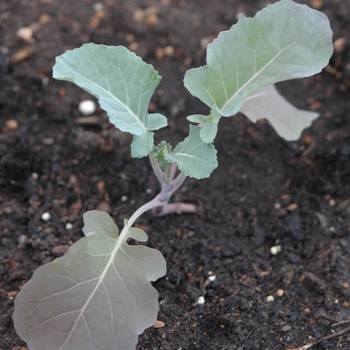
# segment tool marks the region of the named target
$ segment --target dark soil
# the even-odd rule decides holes
[[[305,2],[329,15],[333,30],[336,50],[328,67],[320,74],[311,78],[279,84],[278,89],[298,107],[318,111],[321,115],[296,143],[284,142],[265,121],[254,125],[242,115],[223,119],[215,145],[218,150],[219,166],[208,180],[188,179],[174,199],[200,205],[201,215],[186,215],[157,218],[147,213],[137,222],[149,235],[149,245],[160,250],[167,260],[168,274],[154,284],[160,295],[159,320],[165,323],[165,327],[148,329],[141,335],[137,349],[187,350],[194,349],[310,349],[301,345],[318,341],[311,349],[350,349],[350,236],[350,2],[346,0],[312,0]],[[97,208],[109,212],[120,226],[123,220],[157,193],[158,186],[147,159],[135,160],[130,157],[130,137],[111,127],[104,112],[99,109],[89,124],[82,120],[77,107],[80,101],[91,96],[69,83],[52,80],[51,74],[55,56],[86,42],[128,46],[153,65],[163,77],[149,109],[169,116],[170,126],[157,134],[158,141],[164,138],[174,144],[184,138],[188,131],[187,114],[208,112],[201,102],[190,96],[182,84],[184,70],[205,63],[205,45],[222,30],[228,29],[242,12],[251,17],[271,1],[235,0],[158,0],[103,0],[104,9],[93,8],[97,2],[89,0],[0,0],[0,218],[0,350],[26,349],[26,344],[17,337],[12,324],[13,299],[37,267],[62,255],[71,244],[82,237],[82,213]],[[22,27],[33,27],[33,38],[26,41],[17,37],[15,32]],[[269,248],[280,245],[281,252],[272,256]],[[50,221],[40,218],[45,211],[51,214]],[[204,306],[196,303],[201,295],[205,298]]]

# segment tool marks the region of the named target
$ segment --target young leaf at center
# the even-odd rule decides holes
[[[79,349],[90,350],[134,350],[140,333],[155,322],[158,309],[158,292],[151,286],[150,281],[154,281],[165,274],[166,270],[164,258],[159,251],[141,245],[131,246],[126,243],[126,239],[130,237],[139,241],[147,241],[146,232],[136,228],[129,228],[123,236],[118,237],[118,228],[107,213],[91,211],[84,214],[84,232],[86,237],[73,244],[65,255],[37,269],[29,282],[25,284],[15,300],[14,324],[17,332],[32,350],[75,350]]]
[[[179,168],[185,175],[199,179],[208,177],[217,166],[216,150],[212,144],[203,142],[200,137],[200,132],[201,128],[190,125],[189,137],[187,137],[181,142],[170,152],[164,151],[164,158],[171,163],[176,161]]]

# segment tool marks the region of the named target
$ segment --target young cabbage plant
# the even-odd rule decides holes
[[[139,334],[154,323],[158,310],[158,293],[150,284],[166,273],[166,264],[161,252],[142,245],[128,245],[129,238],[142,242],[148,240],[145,232],[132,226],[139,216],[150,209],[158,216],[171,213],[196,212],[196,206],[182,203],[169,203],[170,198],[188,176],[199,179],[208,177],[217,166],[216,151],[213,144],[221,117],[230,117],[241,111],[253,122],[266,117],[280,136],[288,140],[296,140],[318,115],[314,112],[298,110],[279,94],[273,84],[290,79],[308,77],[321,71],[327,64],[332,53],[332,34],[327,17],[322,13],[289,0],[283,0],[265,8],[252,18],[242,18],[230,29],[221,33],[207,48],[207,65],[187,71],[184,81],[187,89],[210,108],[209,115],[196,114],[188,117],[190,122],[200,125],[189,125],[189,135],[174,148],[164,140],[155,146],[153,139],[154,132],[167,125],[166,117],[158,113],[148,113],[149,102],[161,78],[151,65],[145,63],[133,53],[121,46],[114,47],[89,43],[58,56],[53,71],[54,78],[72,82],[97,97],[102,108],[107,112],[110,122],[122,131],[132,134],[131,155],[136,158],[148,156],[161,188],[160,193],[152,200],[141,207],[125,222],[121,234],[108,213],[89,211],[84,214],[84,238],[73,244],[65,255],[37,269],[15,299],[14,325],[19,336],[28,343],[30,350],[134,350]]]

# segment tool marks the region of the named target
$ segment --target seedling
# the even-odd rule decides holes
[[[242,18],[230,30],[222,32],[207,48],[207,65],[186,71],[184,80],[186,88],[210,108],[209,115],[196,114],[188,117],[189,121],[198,125],[190,125],[188,137],[174,147],[164,141],[155,146],[153,140],[154,131],[167,126],[166,116],[148,113],[149,102],[161,78],[155,70],[126,48],[88,44],[57,57],[53,72],[54,78],[73,82],[96,97],[112,123],[122,131],[132,133],[131,156],[137,158],[148,156],[161,188],[160,192],[154,199],[140,207],[125,223],[121,233],[107,212],[89,211],[84,214],[84,238],[73,244],[64,256],[37,269],[15,299],[14,324],[17,332],[28,344],[31,350],[94,350],[134,350],[140,333],[155,322],[158,309],[158,293],[150,284],[166,273],[165,260],[160,252],[142,245],[128,245],[129,238],[142,242],[147,240],[146,232],[131,226],[145,212],[152,209],[155,215],[197,211],[195,206],[182,203],[169,203],[170,198],[188,176],[199,179],[208,177],[217,166],[216,151],[213,144],[220,119],[241,112],[254,122],[265,117],[273,126],[280,136],[288,140],[296,140],[319,114],[312,112],[299,110],[286,101],[272,84],[294,78],[308,77],[321,71],[332,54],[332,34],[327,17],[322,13],[289,0],[283,0],[257,13],[254,18]]]

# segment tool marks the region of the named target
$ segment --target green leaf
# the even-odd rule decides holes
[[[216,109],[212,109],[210,114],[205,123],[202,127],[200,131],[200,137],[204,143],[212,143],[217,133],[218,127],[218,123],[220,119],[221,116]]]
[[[207,122],[209,117],[205,115],[199,114],[195,114],[187,117],[187,120],[191,122],[196,123],[203,124]]]
[[[165,116],[159,113],[151,113],[153,114],[148,114],[147,123],[145,124],[148,130],[157,130],[166,126],[167,126],[167,120]]]
[[[173,163],[173,161],[170,161],[166,159],[166,155],[172,150],[172,146],[166,142],[165,141],[161,141],[155,148],[154,150],[154,154],[157,160],[159,165],[163,168],[165,168],[169,166],[169,165]]]
[[[158,294],[149,281],[154,281],[165,274],[165,261],[160,252],[141,245],[131,246],[125,242],[129,237],[142,241],[148,240],[146,233],[139,229],[129,228],[123,236],[118,237],[118,229],[108,214],[96,211],[91,211],[84,214],[84,232],[87,236],[71,246],[67,253],[62,257],[37,269],[29,282],[25,284],[15,300],[14,324],[17,332],[32,350],[71,350],[75,349],[96,350],[134,350],[137,342],[138,335],[155,322],[158,310]]]
[[[218,127],[218,123],[220,119],[221,115],[216,109],[212,109],[214,110],[211,110],[211,115],[207,116],[200,114],[191,115],[186,118],[191,122],[198,123],[204,125],[201,125],[200,136],[203,142],[208,143],[212,143],[217,133]]]
[[[284,97],[280,95],[274,85],[270,85],[251,95],[246,99],[240,111],[248,117],[252,122],[256,122],[259,119],[264,118],[268,120],[280,136],[289,141],[298,140],[303,130],[311,125],[312,121],[317,118],[319,114],[315,112],[300,110],[287,101]]]
[[[154,137],[154,133],[150,131],[148,131],[140,135],[135,135],[133,136],[133,140],[131,144],[131,156],[135,158],[141,158],[147,156],[149,153],[153,148]]]
[[[242,18],[229,30],[220,33],[217,39],[207,46],[207,65],[187,71],[184,79],[187,89],[212,109],[217,109],[222,116],[234,115],[242,106],[246,97],[271,84],[289,79],[306,77],[320,72],[323,67],[327,65],[333,50],[332,39],[332,33],[327,17],[322,13],[303,5],[297,4],[290,0],[282,0],[258,12],[254,18]]]
[[[202,141],[206,143],[212,143],[217,133],[218,127],[218,122],[214,121],[207,121],[203,126],[200,131],[200,137]]]
[[[107,46],[90,43],[84,45],[77,49],[71,50],[56,58],[56,63],[53,69],[53,78],[70,81],[97,97],[101,106],[107,113],[111,123],[122,131],[137,135],[141,135],[150,130],[156,130],[167,125],[166,118],[159,114],[148,114],[148,107],[151,97],[161,78],[151,65],[147,64],[139,57],[122,46]]]
[[[208,177],[217,166],[216,151],[212,144],[203,142],[199,136],[201,128],[190,125],[190,129],[189,136],[186,138],[175,147],[172,152],[164,152],[164,158],[170,162],[177,162],[179,168],[185,175],[199,179]]]

